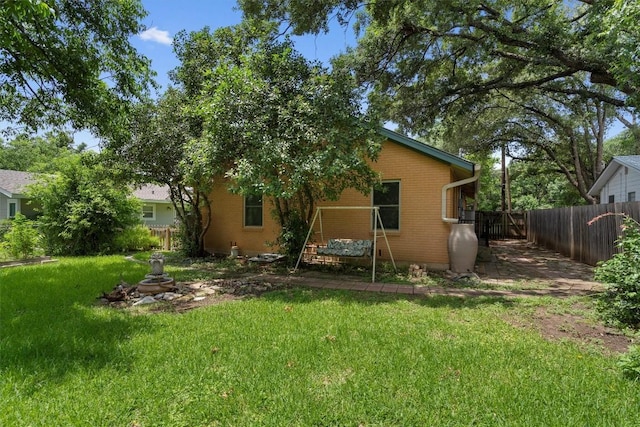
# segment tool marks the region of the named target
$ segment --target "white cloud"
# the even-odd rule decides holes
[[[168,31],[159,30],[157,27],[152,27],[144,31],[138,35],[142,40],[156,42],[162,44],[168,45],[172,44],[172,39],[169,35]]]

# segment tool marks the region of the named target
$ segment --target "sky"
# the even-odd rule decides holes
[[[132,45],[142,54],[151,60],[151,68],[157,73],[156,80],[161,85],[160,94],[171,84],[168,73],[179,65],[172,46],[173,39],[177,33],[183,30],[188,32],[200,30],[208,25],[212,31],[217,28],[239,24],[242,17],[241,11],[237,10],[236,0],[142,0],[142,4],[149,14],[142,22],[148,30],[131,38]],[[356,40],[353,32],[337,25],[332,26],[329,34],[311,35],[293,38],[297,50],[309,60],[318,60],[328,65],[330,58],[346,50],[348,46],[355,46]],[[91,149],[99,149],[99,141],[86,130],[73,135],[76,143],[85,142]]]

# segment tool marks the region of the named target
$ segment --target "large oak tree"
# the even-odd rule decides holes
[[[637,2],[576,0],[572,2],[480,0],[395,0],[368,2],[353,0],[320,0],[310,5],[307,1],[240,0],[246,16],[273,19],[287,23],[295,34],[325,32],[332,18],[345,25],[353,22],[362,35],[357,46],[345,54],[342,60],[371,91],[370,102],[382,106],[388,117],[405,130],[418,135],[429,135],[446,127],[445,135],[459,148],[480,150],[506,146],[515,157],[553,165],[553,171],[562,173],[588,203],[596,201],[586,193],[602,168],[604,135],[613,118],[636,113],[640,104],[637,62],[640,33],[632,20],[640,15]]]

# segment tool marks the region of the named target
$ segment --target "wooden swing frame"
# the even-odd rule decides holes
[[[375,283],[376,262],[377,254],[378,224],[380,224],[381,236],[384,237],[395,272],[397,269],[384,227],[381,219],[378,206],[328,206],[326,207],[317,207],[310,227],[303,245],[294,270],[296,272],[302,259],[306,246],[313,231],[313,228],[318,217],[320,218],[319,224],[320,228],[321,241],[324,243],[324,237],[322,217],[322,210],[366,210],[373,211],[375,215],[374,226],[372,266],[372,283]]]

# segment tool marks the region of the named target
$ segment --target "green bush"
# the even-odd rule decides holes
[[[16,259],[23,259],[32,257],[37,254],[40,235],[33,222],[28,220],[24,215],[17,213],[11,224],[10,229],[4,235],[3,240],[0,244],[0,246],[4,252],[8,253],[9,256]]]
[[[309,225],[302,218],[298,212],[292,212],[287,220],[287,223],[282,226],[280,233],[275,243],[280,247],[280,252],[287,256],[287,261],[290,265],[294,265],[296,263],[305,241],[309,229]]]
[[[0,220],[0,241],[3,241],[6,234],[10,229],[11,227],[11,220],[6,219],[4,220]]]
[[[636,345],[630,347],[628,352],[620,357],[618,365],[622,370],[624,376],[630,379],[635,380],[640,380],[640,346]]]
[[[126,251],[141,250],[148,250],[155,247],[159,247],[161,244],[161,240],[157,237],[151,235],[151,231],[146,227],[142,225],[137,225],[133,227],[125,229],[117,235],[114,241],[116,250],[124,252]]]
[[[39,201],[41,214],[38,220],[47,252],[54,255],[75,255],[104,254],[116,251],[114,239],[118,232],[140,223],[140,202],[133,197],[130,189],[119,181],[112,170],[104,165],[99,153],[86,152],[82,154],[55,159],[52,163],[57,173],[39,175],[37,182],[28,188],[27,193],[30,198]]]
[[[598,265],[595,271],[595,278],[605,284],[606,288],[600,299],[598,306],[599,310],[607,321],[617,324],[638,329],[640,324],[640,224],[626,215],[622,225],[623,235],[618,239],[617,244],[621,251],[608,260]]]

